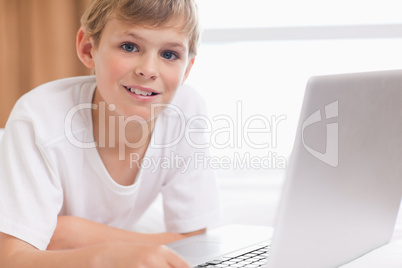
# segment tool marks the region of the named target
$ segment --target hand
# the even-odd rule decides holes
[[[59,216],[57,227],[50,242],[47,249],[50,250],[75,249],[91,246],[108,242],[132,242],[144,245],[158,245],[167,244],[187,237],[205,232],[205,229],[185,234],[167,233],[149,234],[145,234],[133,232],[112,227],[84,219],[72,216]]]
[[[130,267],[137,268],[191,268],[188,264],[172,251],[163,246],[140,246],[135,244],[123,242],[117,242],[115,243],[111,243],[99,245],[99,249],[94,260],[93,267],[107,268],[111,267],[116,268],[128,268]]]
[[[44,268],[51,268],[56,267],[60,268],[81,267],[107,268],[111,267],[116,268],[191,268],[188,264],[173,252],[164,246],[146,246],[128,242],[114,242],[104,243],[93,246],[70,250],[42,251],[35,248],[31,245],[17,238],[4,234],[0,233],[0,266],[3,268],[37,267]]]

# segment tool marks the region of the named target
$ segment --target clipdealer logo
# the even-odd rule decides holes
[[[306,144],[304,133],[305,129],[315,123],[323,121],[320,110],[317,110],[307,118],[304,122],[302,126],[302,140],[304,148],[312,155],[319,160],[333,167],[337,167],[339,163],[339,158],[338,151],[339,147],[338,145],[339,141],[338,128],[338,123],[326,123],[326,142],[325,151],[326,152],[322,153],[312,148]],[[335,101],[325,106],[324,110],[325,118],[326,120],[338,117],[338,101]]]
[[[117,106],[102,102],[98,104],[86,103],[79,104],[71,108],[66,115],[64,129],[66,138],[72,146],[82,149],[105,148],[103,147],[117,148],[119,153],[119,160],[125,160],[129,155],[130,167],[146,167],[156,172],[158,168],[175,168],[185,172],[191,164],[196,168],[231,169],[286,169],[286,158],[274,151],[278,145],[278,133],[279,125],[287,119],[287,115],[272,115],[268,117],[261,114],[253,114],[244,119],[243,103],[239,100],[236,105],[235,114],[219,114],[212,117],[208,117],[202,114],[189,115],[173,104],[152,104],[150,108],[150,117],[155,118],[157,109],[163,108],[164,113],[173,121],[176,128],[174,133],[167,137],[154,136],[147,146],[151,148],[162,149],[166,152],[177,149],[178,145],[195,149],[190,151],[192,155],[181,155],[177,153],[155,157],[141,156],[134,152],[126,153],[131,148],[137,148],[145,144],[150,130],[147,119],[135,115],[127,117],[120,115],[108,115],[108,111],[114,112]],[[82,121],[74,119],[77,114],[84,113],[97,109],[99,114],[98,135],[97,139],[89,137],[82,137]],[[143,131],[138,140],[130,140],[126,136],[127,125],[133,123],[139,125]],[[225,149],[226,153],[209,155],[209,149]]]

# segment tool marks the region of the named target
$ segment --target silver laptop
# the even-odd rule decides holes
[[[268,227],[244,226],[225,226],[202,234],[167,245],[183,256],[193,267],[224,267],[228,263],[238,267],[283,267],[320,268],[341,266],[387,243],[392,236],[402,194],[402,70],[312,77],[306,90],[295,141],[282,196],[276,219],[274,233],[271,241],[272,229]]]

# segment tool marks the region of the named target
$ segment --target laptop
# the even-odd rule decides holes
[[[295,141],[277,214],[274,228],[254,226],[225,226],[211,230],[204,234],[194,236],[167,245],[177,252],[194,267],[281,267],[290,268],[294,267],[311,268],[339,267],[389,242],[392,235],[402,195],[402,70],[372,72],[311,77],[307,84]]]

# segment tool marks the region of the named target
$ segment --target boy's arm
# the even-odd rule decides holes
[[[35,267],[45,268],[50,267],[56,267],[60,268],[69,267],[94,267],[98,268],[109,267],[123,268],[124,267],[151,267],[162,268],[166,267],[189,268],[189,266],[175,254],[166,248],[159,246],[140,246],[133,243],[113,242],[101,244],[94,246],[71,250],[53,251],[42,251],[37,249],[23,241],[8,235],[0,233],[0,267],[4,268]]]
[[[55,231],[48,247],[49,250],[68,249],[75,249],[99,244],[107,242],[129,242],[152,246],[167,244],[180,239],[205,232],[205,229],[185,234],[170,233],[146,234],[124,230],[98,223],[82,218],[71,216],[59,216],[56,230]]]

